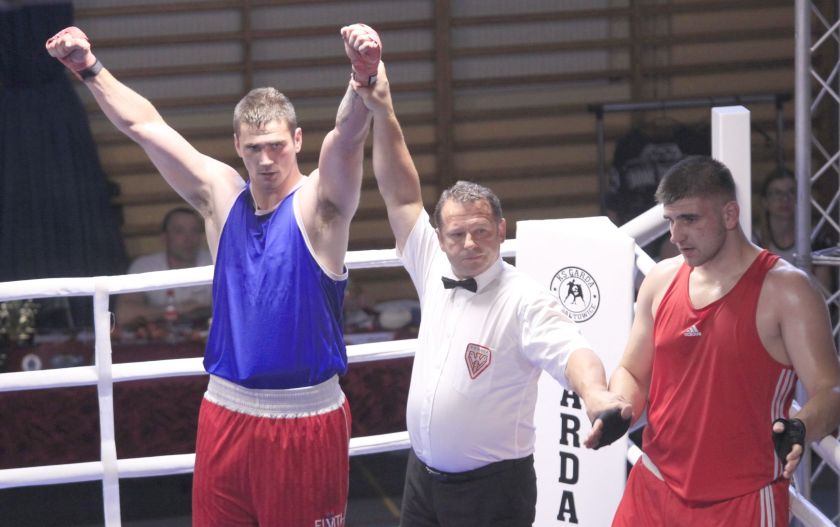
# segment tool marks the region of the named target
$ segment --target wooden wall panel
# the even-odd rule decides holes
[[[568,0],[386,0],[247,0],[77,0],[77,24],[91,36],[98,56],[119,78],[151,99],[168,121],[202,151],[243,171],[232,145],[230,117],[235,103],[249,88],[270,83],[287,93],[295,103],[305,139],[300,165],[306,172],[315,168],[320,141],[331,126],[349,74],[337,30],[349,22],[366,21],[382,33],[397,111],[423,182],[424,201],[431,209],[441,189],[455,179],[472,179],[490,185],[500,195],[511,227],[518,220],[599,214],[594,119],[586,105],[595,103],[791,92],[793,87],[793,7],[788,0]],[[122,188],[114,203],[123,206],[125,240],[131,256],[157,249],[159,219],[168,208],[184,204],[156,173],[141,149],[122,136],[105,120],[82,85],[77,87],[88,108],[106,174]],[[367,157],[360,209],[351,230],[351,249],[390,247],[393,241]],[[610,115],[605,120],[607,163],[611,160],[616,139],[638,124],[654,121],[708,122],[709,109]],[[775,163],[775,109],[769,104],[751,108],[757,126],[753,146],[757,180]],[[414,295],[401,269],[378,273],[360,272],[353,276],[379,300]],[[783,144],[787,159],[792,158],[792,105],[784,108],[787,131]]]

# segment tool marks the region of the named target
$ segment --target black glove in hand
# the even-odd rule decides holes
[[[778,418],[773,424],[780,422],[784,425],[784,431],[780,432],[773,431],[773,439],[775,450],[784,466],[787,456],[791,452],[793,445],[798,444],[804,447],[804,443],[806,432],[804,424],[801,420],[795,418],[790,420],[782,418]]]
[[[618,408],[613,408],[600,413],[595,418],[596,422],[599,418],[603,423],[602,433],[597,444],[594,448],[596,450],[602,447],[610,444],[624,435],[627,431],[630,425],[631,418],[624,419],[621,415],[621,410]]]

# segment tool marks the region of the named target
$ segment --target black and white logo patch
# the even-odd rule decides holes
[[[563,308],[564,313],[572,320],[576,322],[582,322],[588,320],[594,316],[600,304],[600,293],[596,280],[586,271],[578,267],[566,267],[559,270],[552,279],[550,289],[558,298]]]

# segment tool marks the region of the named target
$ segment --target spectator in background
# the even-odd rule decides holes
[[[688,155],[708,155],[711,151],[710,134],[705,124],[689,126],[672,119],[663,118],[659,116],[631,130],[623,136],[617,139],[612,163],[609,169],[609,186],[606,197],[606,213],[615,224],[620,226],[656,205],[654,196],[658,183],[669,168]]]
[[[631,130],[617,140],[612,163],[609,169],[609,185],[605,201],[606,215],[619,227],[657,204],[654,197],[657,186],[667,170],[677,162],[689,155],[707,155],[711,153],[710,133],[706,124],[687,125],[659,114],[651,120]],[[649,243],[644,249],[657,261],[680,254],[666,234]]]
[[[349,278],[344,297],[344,329],[345,333],[369,332],[378,328],[377,314],[370,299],[361,286]]]
[[[165,250],[151,254],[141,256],[134,260],[127,271],[131,274],[212,265],[212,259],[205,242],[204,223],[199,214],[190,208],[179,207],[169,211],[162,220],[161,237]],[[117,302],[116,321],[122,326],[155,321],[164,319],[167,308],[174,308],[178,317],[189,321],[206,320],[210,315],[212,299],[212,288],[209,284],[204,286],[183,287],[126,294],[119,297]]]
[[[763,183],[761,191],[761,199],[762,211],[761,220],[754,231],[754,238],[759,245],[780,256],[789,262],[793,263],[795,246],[795,218],[796,196],[796,183],[794,175],[787,169],[780,167],[768,174]]]
[[[761,210],[760,219],[753,230],[753,241],[759,245],[789,262],[794,263],[796,235],[795,223],[796,201],[796,182],[794,174],[786,168],[778,167],[766,176],[761,188]],[[831,273],[829,268],[824,266],[815,266],[813,270],[815,277],[827,288],[831,282]],[[821,249],[831,245],[827,240],[817,238],[812,249]]]

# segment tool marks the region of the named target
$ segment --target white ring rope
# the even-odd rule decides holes
[[[0,489],[5,488],[99,480],[103,481],[106,526],[120,525],[119,500],[119,479],[192,473],[196,455],[186,454],[127,459],[117,459],[114,438],[113,403],[113,382],[206,374],[200,357],[117,364],[111,364],[109,295],[212,283],[213,266],[196,268],[88,278],[53,278],[0,283],[0,301],[71,296],[94,296],[96,365],[37,371],[0,373],[0,392],[97,385],[99,398],[102,461],[0,470]],[[348,345],[348,362],[356,363],[414,356],[416,340],[394,341]],[[351,438],[350,455],[363,455],[409,448],[408,433],[403,432]],[[655,207],[619,229],[644,245],[668,230],[662,218],[660,207]],[[348,251],[346,261],[347,269],[359,269],[402,266],[394,250]],[[792,490],[792,512],[809,526],[833,525],[821,522],[826,517]],[[840,444],[833,438],[825,438],[818,446],[834,470],[840,474]],[[654,265],[653,260],[637,245],[637,266],[644,275]],[[515,257],[516,240],[506,240],[502,246],[502,257]],[[628,459],[639,454],[634,446],[628,452]]]
[[[0,392],[33,389],[64,388],[96,385],[98,380],[95,366],[80,366],[57,369],[5,373],[0,375]],[[114,382],[118,382],[201,375],[206,375],[201,357],[170,359],[142,362],[113,364],[111,368],[111,374]],[[351,345],[347,346],[348,359],[351,364],[374,361],[409,357],[413,356],[417,339],[402,340]]]

